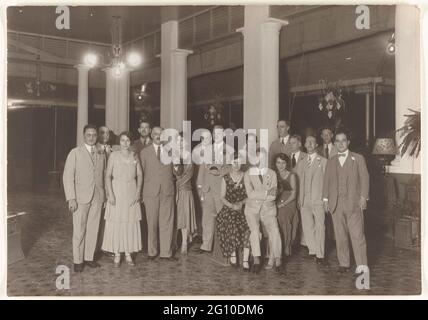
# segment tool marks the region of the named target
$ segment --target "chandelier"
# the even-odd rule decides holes
[[[109,62],[103,63],[103,67],[109,68],[113,69],[114,75],[119,77],[122,73],[126,67],[134,68],[139,66],[142,60],[140,54],[136,52],[132,51],[126,54],[124,54],[122,43],[122,21],[120,16],[113,16],[113,22],[111,30],[112,43],[110,52],[108,54]],[[97,54],[93,53],[88,53],[84,58],[84,63],[90,67],[94,67],[97,64],[98,58]]]
[[[41,93],[51,92],[55,91],[57,86],[53,83],[46,81],[42,81],[41,78],[41,66],[39,61],[40,57],[37,58],[36,67],[36,76],[34,80],[29,81],[25,82],[25,89],[27,94],[31,95],[35,95],[40,98]]]

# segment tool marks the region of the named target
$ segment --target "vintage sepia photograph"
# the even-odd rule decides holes
[[[421,9],[411,4],[371,5],[293,5],[289,4],[193,5],[127,5],[110,1],[102,5],[13,5],[4,7],[7,81],[5,154],[7,227],[7,297],[105,297],[300,296],[418,296],[422,294],[421,207]]]

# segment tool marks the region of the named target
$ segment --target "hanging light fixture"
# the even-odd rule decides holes
[[[103,66],[113,69],[113,74],[118,77],[120,77],[126,67],[134,68],[139,66],[142,61],[141,55],[137,52],[133,51],[129,53],[125,56],[123,51],[122,42],[122,21],[120,16],[113,16],[113,23],[111,29],[111,34],[112,40],[111,49],[108,55],[111,59],[108,63],[103,63]],[[98,62],[98,54],[90,52],[85,55],[84,59],[84,63],[90,67],[94,67]]]
[[[52,92],[56,90],[56,84],[53,83],[48,81],[42,81],[41,76],[41,70],[40,57],[37,58],[36,67],[36,75],[34,80],[29,81],[25,82],[25,85],[26,93],[31,95],[35,95],[40,98],[41,93]]]

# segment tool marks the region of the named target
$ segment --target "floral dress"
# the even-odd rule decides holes
[[[217,229],[220,241],[220,245],[223,256],[229,258],[238,248],[250,248],[250,244],[249,239],[250,235],[250,231],[246,221],[243,208],[238,211],[232,209],[225,205],[223,207],[216,217]],[[228,173],[224,178],[226,185],[226,194],[225,196],[226,200],[233,204],[237,203],[247,198],[246,192],[242,177],[236,184]]]

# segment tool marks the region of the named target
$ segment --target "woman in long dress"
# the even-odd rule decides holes
[[[288,258],[292,253],[292,249],[297,233],[299,221],[299,216],[296,203],[297,193],[297,179],[295,173],[290,170],[290,164],[291,162],[288,156],[283,153],[281,153],[275,156],[274,162],[278,180],[277,213],[277,217],[282,238],[283,256]]]
[[[142,184],[142,169],[137,155],[130,150],[131,136],[129,132],[123,132],[119,135],[120,145],[120,150],[113,152],[109,157],[106,172],[106,184],[108,201],[106,206],[105,217],[106,222],[102,248],[105,251],[114,253],[114,265],[119,268],[121,260],[121,253],[124,253],[127,264],[134,265],[131,254],[142,250],[141,229],[140,223],[141,217],[140,197]]]
[[[230,172],[223,177],[221,188],[221,198],[224,204],[223,207],[216,217],[217,228],[220,241],[220,245],[223,256],[229,259],[231,265],[237,267],[237,251],[243,249],[243,257],[242,266],[245,271],[249,271],[249,262],[248,262],[250,250],[250,230],[247,224],[243,209],[247,195],[243,179],[245,174],[241,170],[242,162],[240,157],[236,155],[232,163],[232,168]]]
[[[179,155],[181,163],[173,166],[174,170],[173,172],[176,177],[176,192],[177,214],[177,230],[181,230],[182,239],[181,250],[181,254],[187,254],[187,249],[188,245],[192,240],[197,228],[195,213],[195,206],[192,188],[192,177],[194,172],[194,168],[191,162],[191,154],[185,151],[186,149],[186,145],[182,135],[182,132],[177,138],[177,143],[181,151]]]

